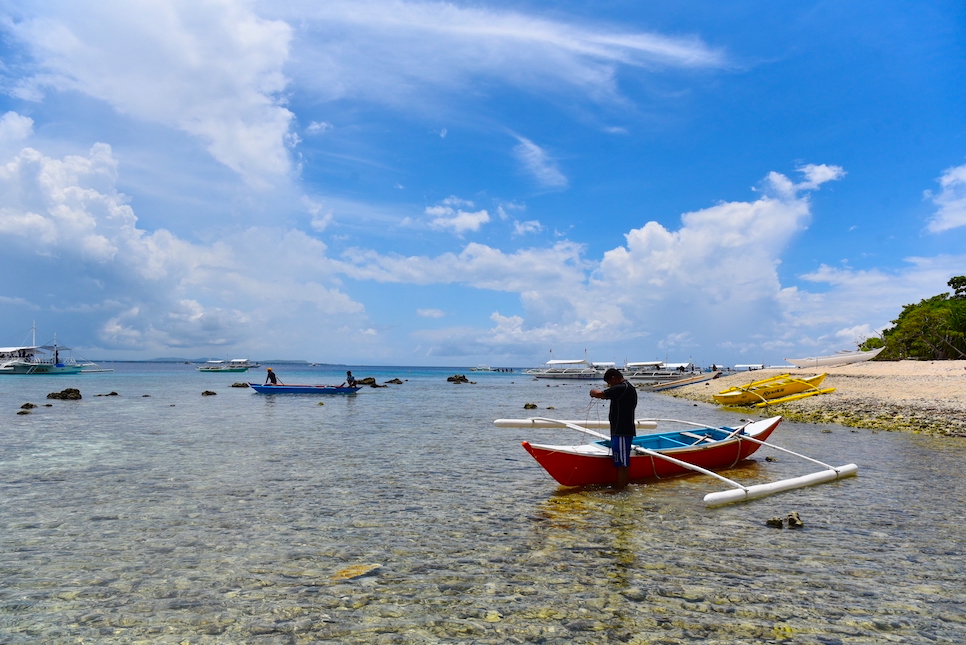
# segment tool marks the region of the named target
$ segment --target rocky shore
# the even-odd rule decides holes
[[[812,423],[831,423],[871,429],[966,437],[966,361],[891,361],[887,362],[867,362],[823,369],[771,369],[729,375],[712,381],[665,391],[668,395],[697,401],[714,402],[711,395],[726,388],[785,373],[798,377],[811,376],[825,371],[828,375],[820,387],[835,387],[834,392],[762,408],[748,408],[762,415],[780,414],[789,420]]]

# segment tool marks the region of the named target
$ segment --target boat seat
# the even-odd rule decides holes
[[[678,434],[697,440],[691,445],[696,445],[702,441],[706,440],[710,442],[714,442],[714,439],[706,435],[701,435],[685,431],[683,431]]]

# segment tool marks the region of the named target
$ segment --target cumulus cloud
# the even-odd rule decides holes
[[[565,188],[568,183],[567,179],[544,150],[528,139],[518,136],[518,145],[514,147],[514,154],[522,166],[543,188]]]
[[[439,309],[431,308],[421,308],[416,310],[418,316],[426,318],[441,318],[445,316],[445,312]]]
[[[6,251],[0,259],[0,270],[21,276],[5,284],[3,298],[27,300],[37,307],[107,312],[99,334],[105,347],[140,349],[229,345],[262,334],[282,333],[287,324],[275,318],[278,310],[298,311],[321,320],[327,318],[365,320],[363,307],[341,292],[333,276],[340,267],[326,258],[326,245],[297,231],[268,228],[251,228],[229,233],[213,244],[191,243],[163,229],[150,232],[138,227],[138,220],[126,196],[116,191],[117,165],[109,145],[95,144],[88,155],[54,159],[28,148],[0,168],[0,237]]]
[[[34,121],[31,118],[23,116],[13,111],[9,111],[0,118],[0,143],[13,142],[20,142],[27,138],[32,134]]]
[[[21,98],[39,99],[48,88],[61,91],[76,91],[103,101],[135,118],[176,128],[202,139],[213,157],[257,185],[289,171],[288,145],[294,141],[288,134],[293,114],[284,107],[282,94],[288,83],[281,69],[288,58],[292,31],[284,21],[263,19],[254,13],[249,2],[218,0],[200,3],[183,0],[133,4],[117,1],[86,4],[63,2],[23,7],[24,19],[6,24],[10,33],[29,48],[37,65],[36,73],[22,81],[16,91]]]
[[[960,166],[949,168],[944,171],[938,180],[942,191],[935,195],[930,191],[925,191],[925,197],[931,199],[938,209],[929,222],[927,228],[931,233],[937,233],[966,225],[966,164]]]
[[[762,184],[761,196],[753,201],[721,203],[682,215],[679,229],[670,230],[654,220],[625,234],[626,244],[606,252],[599,261],[585,258],[583,246],[564,241],[546,249],[523,249],[509,254],[482,244],[469,244],[458,254],[449,253],[434,257],[406,257],[355,250],[346,255],[356,274],[380,281],[423,284],[452,283],[517,293],[526,316],[494,315],[495,326],[486,332],[478,330],[464,334],[466,343],[491,342],[509,349],[555,342],[615,342],[651,335],[661,347],[686,351],[696,345],[695,339],[734,351],[760,351],[763,341],[754,337],[780,340],[789,312],[801,309],[801,295],[782,287],[776,270],[782,253],[811,219],[809,192],[845,175],[840,167],[820,165],[801,167],[802,181],[796,183],[781,173],[771,173]],[[834,324],[838,330],[861,321],[815,321],[820,325]],[[808,327],[804,324],[795,331],[801,336]]]
[[[320,122],[312,121],[306,128],[306,133],[313,135],[321,134],[331,129],[333,129],[333,125],[327,122]]]

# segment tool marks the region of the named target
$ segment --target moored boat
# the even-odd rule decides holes
[[[644,362],[627,362],[621,370],[625,379],[636,382],[654,383],[676,381],[691,375],[695,372],[695,367],[690,363],[666,363],[662,361],[646,361]]]
[[[360,390],[360,386],[309,385],[305,384],[278,385],[250,383],[248,384],[256,393],[267,394],[311,394],[315,395],[338,394],[354,394]]]
[[[32,345],[0,348],[0,374],[17,375],[71,375],[90,372],[110,372],[114,369],[103,368],[90,361],[83,360],[79,361],[73,357],[71,348],[58,344],[56,336],[51,343],[44,345],[36,345],[36,328],[31,328],[33,341]]]
[[[525,370],[525,374],[531,375],[536,378],[559,379],[601,379],[602,373],[590,363],[585,360],[564,360],[550,360],[542,367]]]
[[[741,440],[742,434],[765,441],[782,421],[781,416],[737,427],[697,428],[641,435],[634,438],[633,447],[659,452],[696,466],[711,470],[731,467],[757,451],[760,444]],[[566,486],[607,485],[616,482],[616,470],[613,466],[609,437],[594,442],[570,446],[538,444],[525,441],[522,445],[533,458],[559,483]],[[649,454],[631,454],[630,481],[670,477],[688,472],[688,468],[672,462],[653,458]],[[495,425],[501,425],[501,419]]]
[[[633,439],[630,461],[630,480],[640,482],[696,472],[716,478],[732,486],[731,490],[706,494],[704,500],[707,505],[714,506],[750,500],[780,492],[832,481],[857,474],[858,467],[854,464],[835,467],[767,442],[783,418],[778,416],[734,427],[711,427],[703,424],[669,419],[641,419],[636,422],[638,427],[655,427],[659,421],[688,425],[689,429],[639,435]],[[548,445],[523,442],[523,446],[558,483],[567,486],[611,485],[618,481],[610,446],[610,438],[589,428],[605,426],[604,421],[593,424],[544,418],[526,419],[499,419],[494,422],[498,427],[568,428],[597,437],[599,441],[574,445]],[[746,486],[714,472],[732,467],[756,452],[763,445],[823,466],[823,471],[784,480]]]
[[[832,392],[834,388],[819,389],[819,385],[823,382],[827,375],[823,373],[815,376],[796,378],[788,374],[783,374],[752,382],[746,385],[731,387],[713,395],[714,400],[721,404],[731,406],[756,405],[760,407],[769,404],[791,400],[793,396],[797,398]]]
[[[882,347],[869,351],[842,351],[832,355],[794,359],[784,358],[785,361],[799,368],[822,367],[835,366],[867,361],[874,358],[886,348]]]
[[[198,367],[198,371],[207,372],[231,372],[236,373],[247,372],[249,368],[247,365],[238,364],[233,361],[215,360],[208,360],[205,364]],[[239,360],[245,360],[247,363],[247,359],[236,359]]]

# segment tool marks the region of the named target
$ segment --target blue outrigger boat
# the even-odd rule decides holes
[[[305,385],[301,384],[291,385],[279,385],[250,383],[249,386],[258,393],[267,394],[313,394],[317,395],[332,394],[354,394],[360,390],[360,386]]]

